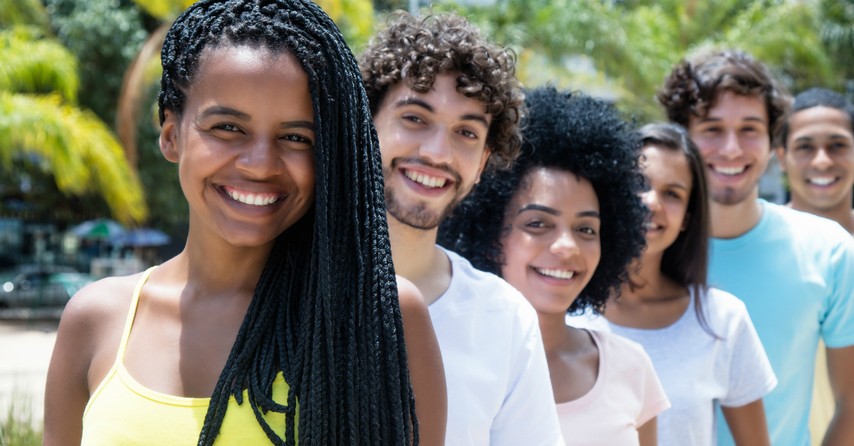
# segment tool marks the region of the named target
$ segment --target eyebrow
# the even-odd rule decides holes
[[[206,109],[199,115],[198,120],[204,119],[216,115],[220,115],[231,116],[241,120],[250,121],[252,117],[248,114],[232,108],[223,106],[213,106]],[[283,122],[279,127],[285,129],[296,128],[305,128],[311,130],[315,130],[315,126],[314,122],[301,120],[293,121]]]
[[[400,100],[395,104],[396,107],[400,107],[408,105],[414,105],[423,108],[432,113],[436,110],[427,102],[418,98],[408,97]],[[481,122],[485,127],[490,127],[485,114],[465,114],[460,117],[463,120],[471,120]]]
[[[827,139],[834,140],[851,140],[852,138],[845,134],[839,133],[828,135]],[[819,138],[819,136],[807,135],[803,135],[796,138],[795,137],[795,141],[811,141]]]
[[[756,116],[750,116],[743,119],[742,121],[756,122],[766,124],[766,120]],[[700,123],[712,122],[719,122],[723,120],[723,118],[713,117],[704,117],[706,118],[701,118]]]
[[[665,185],[669,187],[672,187],[687,190],[689,186],[682,183],[666,183]]]
[[[239,119],[245,120],[249,120],[252,118],[248,114],[229,107],[221,106],[213,106],[206,109],[200,114],[198,119],[203,119],[215,115],[223,115],[232,116]]]
[[[534,203],[530,203],[522,207],[517,211],[517,215],[522,213],[526,211],[539,211],[547,213],[556,216],[560,216],[561,212],[553,208],[546,206]],[[576,214],[576,216],[581,217],[587,217],[600,218],[600,215],[598,211],[594,211],[583,211]]]

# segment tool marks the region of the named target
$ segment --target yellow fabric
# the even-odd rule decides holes
[[[826,361],[825,347],[822,341],[819,346],[816,361],[815,375],[813,395],[809,424],[812,445],[820,445],[835,410],[835,404],[829,382]]]
[[[123,365],[124,354],[138,302],[141,288],[151,273],[152,268],[144,273],[135,290],[114,365],[90,398],[83,416],[83,432],[81,445],[123,446],[128,445],[196,445],[206,414],[210,399],[181,397],[159,393],[145,387],[132,378]],[[244,393],[244,404],[238,405],[235,399],[231,397],[216,443],[224,445],[271,444],[257,421]],[[273,400],[286,404],[289,387],[280,372],[273,384]],[[269,412],[264,417],[280,437],[284,437],[285,414]]]

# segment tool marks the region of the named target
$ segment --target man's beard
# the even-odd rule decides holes
[[[437,166],[416,158],[400,158],[392,160],[390,168],[383,167],[383,174],[386,186],[384,192],[387,213],[403,224],[422,230],[431,230],[437,228],[442,222],[464,198],[468,190],[462,188],[461,177],[454,169],[446,166]],[[452,186],[455,188],[453,200],[440,211],[432,211],[428,208],[427,203],[422,201],[410,206],[402,204],[397,198],[393,190],[389,185],[389,179],[401,161],[416,162],[426,166],[442,169],[451,174],[455,179]]]
[[[427,208],[426,203],[421,202],[413,206],[406,206],[400,203],[396,198],[392,189],[386,187],[385,192],[385,197],[387,212],[397,220],[404,224],[417,229],[426,230],[432,230],[439,226],[444,220],[462,200],[463,197],[458,189],[456,195],[452,201],[441,211],[432,211]]]

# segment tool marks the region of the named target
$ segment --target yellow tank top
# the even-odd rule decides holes
[[[144,272],[135,289],[115,361],[112,367],[90,398],[83,414],[82,446],[98,445],[111,446],[138,445],[196,445],[211,398],[197,398],[181,397],[160,393],[144,387],[131,376],[123,365],[124,354],[136,311],[141,289],[154,267]],[[240,405],[231,397],[216,443],[223,445],[256,445],[270,444],[270,441],[258,423],[244,391],[244,404]],[[286,405],[289,388],[280,372],[273,385],[273,400]],[[263,416],[280,437],[284,436],[285,414],[269,412]]]

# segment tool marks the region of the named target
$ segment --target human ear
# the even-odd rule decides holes
[[[475,181],[475,184],[479,184],[481,177],[489,158],[491,154],[491,150],[489,147],[485,147],[480,163]]]
[[[167,109],[163,112],[165,118],[161,128],[159,139],[160,150],[166,160],[174,163],[178,163],[179,157],[177,144],[178,128],[178,116],[172,111]]]

